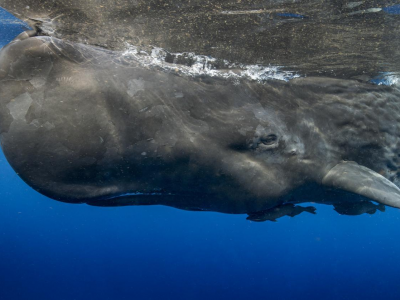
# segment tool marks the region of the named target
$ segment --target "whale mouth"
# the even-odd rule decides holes
[[[143,196],[148,197],[161,196],[165,197],[172,196],[178,196],[174,193],[170,193],[155,191],[153,192],[130,192],[117,194],[113,195],[103,196],[96,198],[96,201],[106,201],[104,202],[111,200],[136,197],[141,197]],[[94,200],[90,200],[88,201],[92,201]]]
[[[170,202],[171,198],[175,197],[176,195],[171,193],[149,192],[133,192],[131,193],[125,193],[117,194],[109,196],[102,196],[97,198],[85,200],[85,203],[92,206],[98,206],[109,207],[120,206],[143,205],[157,205],[162,204],[167,205],[166,203]],[[162,199],[162,201],[159,200]]]

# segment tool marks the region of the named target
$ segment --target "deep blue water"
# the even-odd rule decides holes
[[[399,277],[400,273],[400,211],[388,207],[386,212],[354,217],[338,215],[331,207],[318,205],[318,215],[303,214],[294,218],[285,217],[276,222],[255,223],[246,220],[244,215],[229,215],[206,212],[189,212],[161,206],[137,207],[102,208],[61,203],[47,198],[30,189],[8,165],[2,153],[0,155],[0,300],[16,300],[147,299],[346,299],[400,299]],[[0,11],[0,43],[10,41],[19,31],[8,31],[16,25],[8,19],[12,25],[4,27],[4,18]]]
[[[8,43],[17,36],[17,35],[25,30],[27,30],[31,29],[29,25],[18,19],[8,12],[0,7],[0,48],[1,48]]]

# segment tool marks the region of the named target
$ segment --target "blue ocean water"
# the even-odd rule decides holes
[[[8,12],[0,7],[0,48],[1,48],[7,44],[13,39],[20,33],[26,30],[27,30],[31,29],[28,24],[18,19]]]
[[[190,212],[159,206],[104,208],[61,203],[47,198],[37,193],[27,186],[10,167],[1,152],[0,164],[0,300],[21,300],[146,299],[355,299],[399,299],[400,249],[399,233],[400,211],[388,207],[386,212],[354,217],[339,215],[327,206],[317,205],[317,215],[303,214],[294,218],[285,217],[274,223],[270,222],[258,223],[247,221],[244,215],[230,215],[207,212]],[[0,43],[6,44],[24,28],[14,31],[15,22],[0,15]]]

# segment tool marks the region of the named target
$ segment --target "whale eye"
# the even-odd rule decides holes
[[[278,138],[275,134],[271,134],[265,137],[263,137],[259,140],[265,145],[271,145],[275,143],[278,139]]]

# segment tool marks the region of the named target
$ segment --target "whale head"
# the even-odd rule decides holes
[[[379,87],[353,81],[322,78],[302,78],[286,82],[274,80],[262,83],[244,79],[230,79],[208,76],[184,77],[174,65],[167,70],[145,64],[137,57],[127,57],[123,52],[114,52],[46,37],[35,37],[12,42],[0,52],[0,129],[2,149],[11,165],[24,181],[42,194],[61,201],[106,206],[150,204],[162,204],[190,210],[209,210],[233,213],[253,213],[288,203],[315,202],[329,204],[342,203],[345,197],[325,197],[333,189],[360,196],[364,207],[366,199],[400,208],[400,189],[396,186],[397,174],[397,120],[399,92],[395,89]]]

